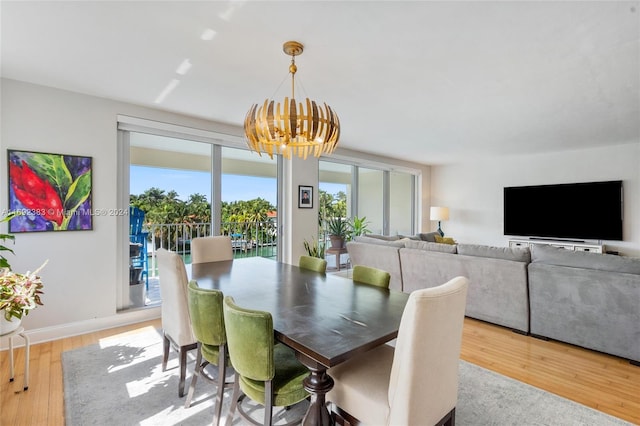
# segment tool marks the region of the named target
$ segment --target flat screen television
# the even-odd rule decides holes
[[[588,240],[606,240],[621,241],[623,224],[623,181],[592,182],[548,185],[509,187],[504,187],[504,235],[521,236],[555,239]]]

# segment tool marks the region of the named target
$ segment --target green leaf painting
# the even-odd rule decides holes
[[[92,230],[92,161],[90,157],[9,150],[9,209],[21,213],[9,221],[9,232],[19,232],[78,230]]]

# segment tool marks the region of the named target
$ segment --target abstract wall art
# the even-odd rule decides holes
[[[9,222],[9,233],[76,230],[92,230],[92,158],[83,156],[21,151],[9,149],[8,154],[9,210],[20,213]]]

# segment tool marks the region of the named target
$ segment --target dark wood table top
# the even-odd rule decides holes
[[[274,320],[275,338],[327,368],[337,365],[356,354],[370,349],[396,337],[404,307],[408,299],[408,294],[353,282],[351,279],[322,274],[260,257],[192,265],[191,278],[197,280],[199,287],[220,289],[227,296],[232,296],[239,306],[270,312]]]

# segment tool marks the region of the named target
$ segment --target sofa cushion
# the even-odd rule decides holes
[[[465,276],[471,280],[468,290],[466,316],[493,323],[528,333],[529,329],[527,275],[527,268],[530,264],[497,259],[458,255],[425,250],[404,248],[399,250],[402,273],[403,291],[407,293],[423,288],[438,286],[456,276]]]
[[[561,266],[590,269],[633,274],[640,274],[640,258],[633,258],[621,256],[586,252],[578,252],[548,245],[540,244],[532,244],[531,251],[532,262],[537,262]]]
[[[421,237],[418,235],[405,236],[405,235],[398,234],[398,238],[402,240],[406,240],[407,239],[421,241]]]
[[[530,249],[526,248],[519,248],[499,247],[483,245],[467,244],[458,244],[458,254],[470,256],[485,257],[530,263],[531,259]]]
[[[370,234],[366,234],[362,236],[364,236],[368,238],[373,238],[386,241],[395,241],[400,239],[401,238],[397,235],[390,235]]]
[[[387,240],[374,237],[366,236],[356,236],[353,241],[364,243],[382,245],[400,248],[404,247],[404,242],[397,239],[395,240]]]
[[[418,236],[419,236],[421,240],[434,243],[436,242],[435,240],[435,236],[440,234],[436,231],[432,232],[426,233],[419,233]]]
[[[419,249],[423,250],[440,252],[452,254],[457,254],[457,245],[441,244],[435,242],[421,241],[405,240],[405,248]]]

